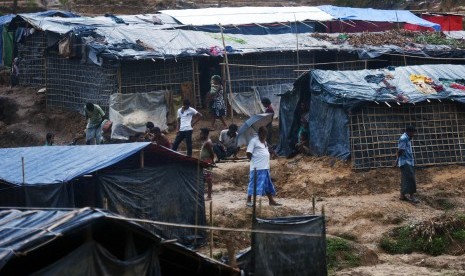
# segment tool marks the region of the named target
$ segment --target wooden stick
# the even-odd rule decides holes
[[[312,211],[314,216],[316,212],[315,208],[316,202],[315,201],[315,197],[316,196],[312,195]]]
[[[213,258],[213,231],[211,228],[210,233],[210,258]],[[210,201],[210,226],[213,227],[213,218],[212,205],[212,201]]]
[[[224,57],[226,65],[226,68],[228,80],[228,84],[230,99],[230,103],[229,101],[230,106],[231,118],[231,123],[234,123],[234,119],[232,101],[233,97],[232,93],[231,80],[230,74],[228,57],[224,38],[223,28],[220,23],[219,25],[221,33],[222,41],[224,49]]]

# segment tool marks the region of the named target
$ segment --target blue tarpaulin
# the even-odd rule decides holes
[[[292,153],[292,146],[297,140],[297,131],[299,123],[299,115],[295,110],[296,103],[302,101],[309,104],[310,113],[309,126],[310,146],[314,154],[321,155],[327,155],[345,159],[349,158],[350,154],[349,129],[349,113],[362,106],[373,103],[397,105],[411,104],[434,100],[437,101],[448,100],[465,103],[465,65],[441,64],[443,65],[425,65],[385,68],[387,69],[347,71],[317,70],[310,70],[308,81],[304,82],[309,86],[304,88],[303,77],[299,78],[294,85],[293,91],[286,93],[281,99],[281,106],[287,110],[287,114],[280,112],[280,134],[281,140],[278,150],[280,155],[286,155]],[[420,82],[423,79],[427,79],[427,83]],[[297,114],[292,116],[288,112]],[[416,85],[412,79],[416,80]],[[285,122],[281,121],[287,118]]]
[[[318,7],[323,11],[340,20],[358,20],[362,21],[383,22],[399,22],[408,23],[421,26],[434,28],[434,30],[438,31],[442,30],[441,29],[440,25],[423,19],[406,10],[383,10],[367,8],[362,8],[340,7],[329,5],[323,5]]]
[[[23,185],[22,168],[22,159],[24,157],[25,185],[33,185],[63,183],[80,176],[91,173],[114,164],[118,162],[148,146],[151,143],[133,143],[102,145],[74,146],[50,146],[14,148],[6,148],[0,149],[0,180],[15,185]]]

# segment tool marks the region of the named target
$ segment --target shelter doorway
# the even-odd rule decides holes
[[[199,86],[202,104],[202,108],[208,108],[207,95],[210,89],[210,80],[211,76],[216,75],[220,75],[224,79],[222,72],[220,63],[222,62],[222,57],[206,57],[200,59],[198,64],[199,70]]]

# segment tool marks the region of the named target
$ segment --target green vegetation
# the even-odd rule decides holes
[[[446,253],[450,253],[448,249],[454,245],[462,245],[465,241],[465,218],[461,215],[445,215],[413,225],[395,228],[392,232],[384,236],[380,242],[380,247],[387,252],[393,254],[408,254],[414,251],[421,252],[436,256]],[[462,250],[453,252],[455,254],[463,254],[463,248]]]
[[[418,43],[424,44],[435,45],[447,45],[457,47],[461,47],[465,46],[465,45],[461,40],[448,38],[444,36],[441,32],[425,32],[415,37],[415,41]]]
[[[347,267],[355,267],[360,265],[361,261],[360,257],[356,254],[354,248],[350,245],[348,241],[340,238],[327,238],[327,266],[330,271],[338,270]]]
[[[246,40],[234,37],[228,36],[229,35],[224,35],[224,39],[225,41],[234,42],[241,44],[246,44],[247,42]],[[211,34],[211,36],[215,39],[222,40],[222,38],[220,34]]]

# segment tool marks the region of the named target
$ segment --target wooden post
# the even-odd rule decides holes
[[[297,20],[295,14],[294,15],[295,20],[296,36],[296,46],[297,56],[296,54],[297,60],[297,69],[300,70],[300,66],[299,51],[299,44],[298,33],[298,29]]]
[[[312,195],[312,211],[314,216],[316,212],[315,208],[316,204],[314,195]]]
[[[213,258],[213,229],[210,229],[210,258]],[[212,205],[212,201],[210,201],[210,226],[213,227],[213,220]]]
[[[144,168],[144,160],[145,162],[144,158],[145,160],[144,155],[144,150],[143,148],[140,152],[140,168]]]
[[[224,49],[224,57],[226,65],[226,69],[228,81],[228,85],[230,98],[229,105],[230,103],[231,121],[231,123],[234,123],[233,109],[232,102],[233,97],[232,93],[232,89],[231,82],[229,66],[228,57],[227,53],[226,48],[224,37],[223,29],[221,24],[219,24],[220,29],[221,33],[222,41]]]
[[[255,167],[253,175],[254,176],[253,187],[253,201],[252,222],[252,230],[254,230],[256,226],[256,196],[257,190],[256,192],[257,186],[257,171]],[[253,231],[251,234],[251,254],[252,252],[251,259],[251,265],[250,270],[252,275],[256,274],[255,273],[255,256],[256,244],[255,246],[256,240],[256,235]]]
[[[22,180],[24,186],[25,183],[25,168],[24,157],[21,157],[22,165]]]
[[[117,69],[117,73],[118,89],[118,93],[121,94],[122,92],[122,72],[121,74],[122,69],[121,68],[122,65],[121,62]]]
[[[323,204],[321,211],[322,216],[325,216],[325,208]]]

